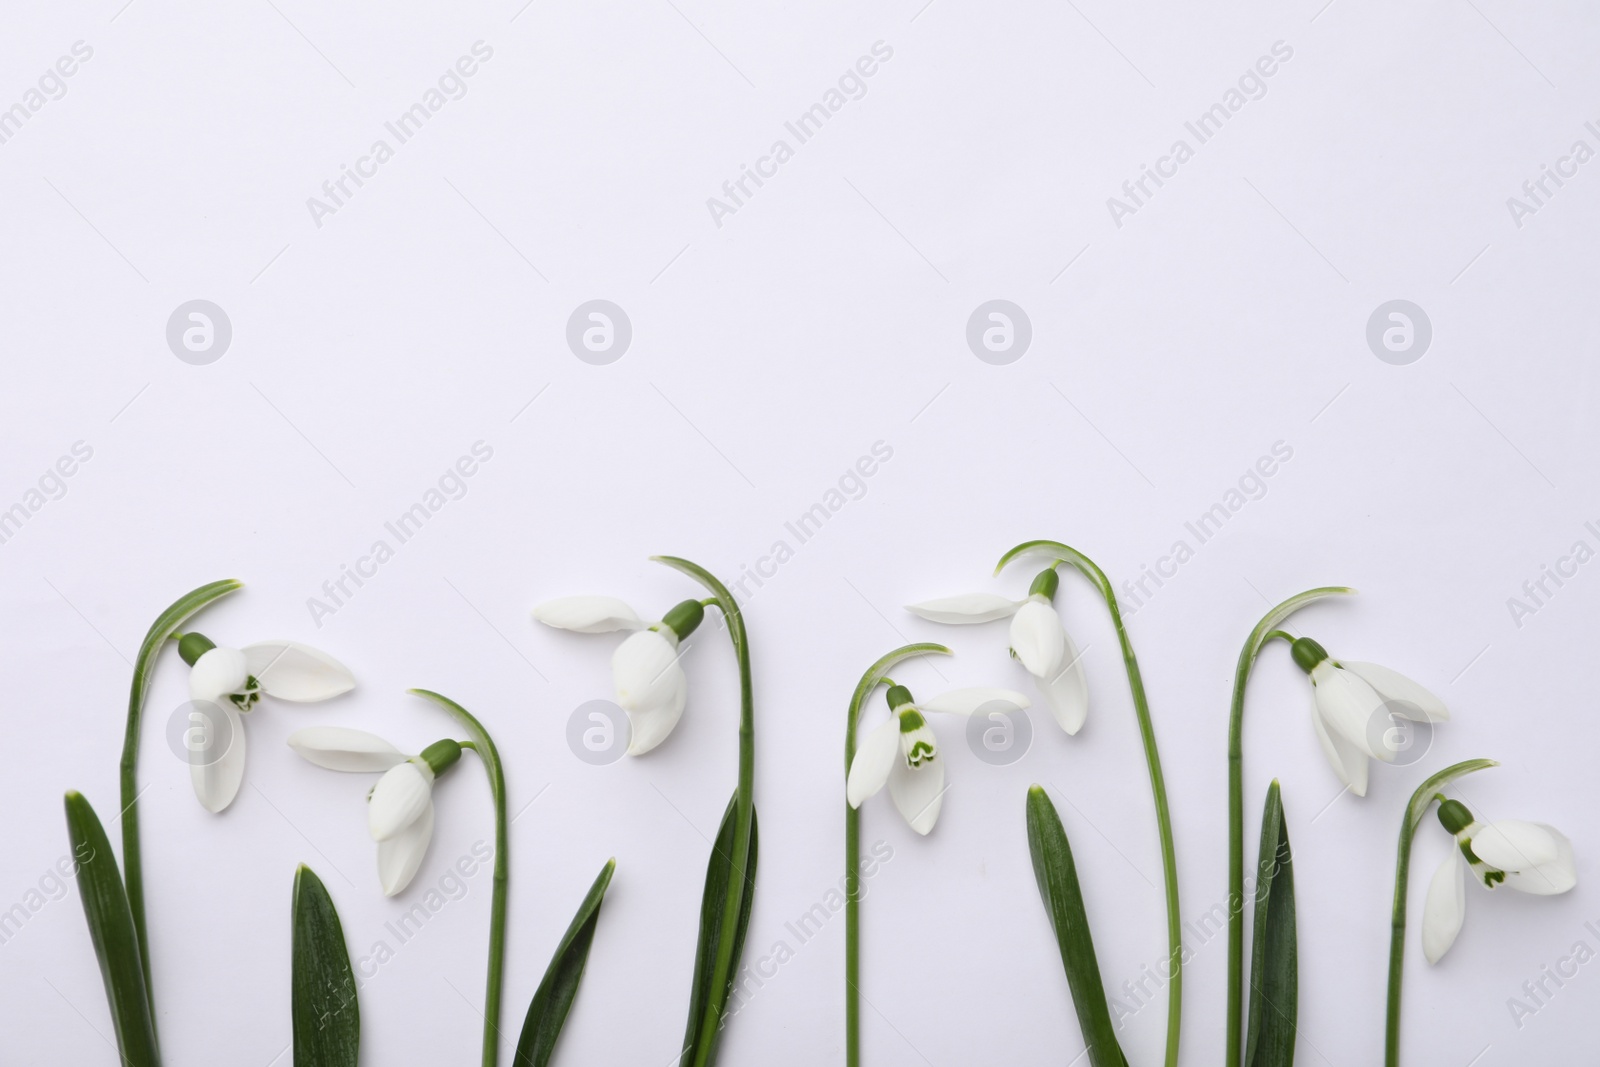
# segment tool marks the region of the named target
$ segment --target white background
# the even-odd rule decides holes
[[[380,896],[360,799],[367,783],[302,764],[282,742],[297,727],[325,722],[370,728],[413,750],[449,732],[444,716],[403,689],[434,687],[480,713],[506,753],[514,832],[505,1055],[556,940],[605,857],[620,861],[560,1062],[669,1064],[682,1033],[707,844],[735,780],[735,663],[712,627],[690,643],[691,704],[677,733],[650,756],[591,768],[565,747],[571,710],[609,692],[610,639],[536,629],[528,610],[552,595],[606,591],[654,615],[696,589],[646,556],[681,553],[733,580],[786,539],[795,552],[746,602],[755,661],[760,880],[745,962],[796,950],[727,1028],[724,1063],[817,1064],[842,1059],[843,916],[802,946],[786,928],[840,879],[843,708],[862,669],[903,640],[949,639],[959,657],[899,672],[919,694],[962,684],[1030,684],[1005,654],[1004,626],[954,631],[910,617],[905,602],[977,589],[1021,592],[1028,575],[987,576],[1006,547],[1039,536],[1079,545],[1120,581],[1156,562],[1279,441],[1293,457],[1132,618],[1172,794],[1185,915],[1194,920],[1225,897],[1226,710],[1236,649],[1269,601],[1330,581],[1363,593],[1295,620],[1337,655],[1390,663],[1444,695],[1455,715],[1418,764],[1375,771],[1365,800],[1339,795],[1310,730],[1308,688],[1279,645],[1265,655],[1251,691],[1245,751],[1250,844],[1267,781],[1281,777],[1295,851],[1300,935],[1300,1063],[1358,1066],[1380,1056],[1394,839],[1404,798],[1428,772],[1469,756],[1503,760],[1460,793],[1481,816],[1549,820],[1574,837],[1581,885],[1556,900],[1469,889],[1467,928],[1437,968],[1408,940],[1405,1037],[1409,1063],[1464,1066],[1565,1061],[1591,1034],[1600,978],[1588,964],[1518,1027],[1506,1002],[1590,933],[1597,565],[1583,567],[1518,627],[1506,602],[1581,539],[1597,550],[1594,404],[1596,167],[1592,162],[1518,227],[1505,203],[1599,119],[1595,12],[1580,4],[1247,2],[1207,11],[1157,4],[720,5],[697,0],[343,8],[270,0],[220,7],[114,0],[84,9],[14,10],[0,45],[0,108],[18,102],[77,40],[94,55],[0,148],[1,508],[12,506],[79,440],[94,456],[0,548],[6,757],[0,908],[22,902],[66,851],[61,793],[80,788],[112,825],[130,658],[154,615],[186,589],[228,575],[248,585],[196,623],[222,644],[284,636],[317,643],[352,666],[361,687],[330,706],[263,705],[250,717],[247,782],[222,817],[203,812],[162,732],[187,691],[175,652],[162,659],[146,714],[140,781],[156,992],[167,1063],[289,1063],[288,904],[294,864],[309,862],[330,886],[357,959],[492,826],[487,790],[470,760],[440,786],[435,844],[406,897]],[[864,840],[894,849],[864,903],[865,1048],[872,1064],[1066,1063],[1083,1048],[1026,853],[1024,787],[1048,782],[1074,844],[1107,984],[1115,991],[1164,954],[1159,853],[1131,707],[1103,607],[1071,576],[1058,602],[1086,650],[1094,707],[1081,735],[1066,739],[1039,713],[1033,750],[1010,768],[987,767],[940,721],[951,786],[936,832],[916,839],[882,796],[865,810]],[[477,1063],[489,876],[480,874],[361,989],[365,1063]],[[0,1024],[13,1063],[114,1063],[100,980],[73,887],[0,946]],[[1119,228],[1106,203],[1280,40],[1294,51],[1255,98]],[[720,228],[705,204],[881,40],[893,59]],[[394,158],[318,227],[306,205],[479,40],[494,55]],[[493,460],[320,627],[306,605],[479,440]],[[1219,1058],[1226,953],[1220,936],[1194,939],[1182,1030],[1185,1063]],[[998,296],[1026,309],[1033,345],[1008,367],[980,362],[963,337],[972,309]],[[635,333],[622,360],[593,367],[566,348],[567,316],[594,297],[622,305]],[[234,341],[210,366],[181,363],[163,334],[173,309],[199,297],[226,309]],[[1426,309],[1433,345],[1409,366],[1380,362],[1364,339],[1373,309],[1399,297]],[[805,545],[784,530],[880,440],[894,455]],[[1124,1022],[1130,1062],[1159,1063],[1166,1007],[1162,997]],[[1413,917],[1446,839],[1430,817],[1416,845]]]

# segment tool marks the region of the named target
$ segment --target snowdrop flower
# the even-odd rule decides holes
[[[974,594],[938,599],[908,606],[909,611],[931,621],[950,624],[977,624],[1010,617],[1010,652],[1033,675],[1058,724],[1067,734],[1076,734],[1085,722],[1088,706],[1088,690],[1077,647],[1066,632],[1053,602],[1060,580],[1052,566],[1034,579],[1027,598],[1018,602],[993,594]]]
[[[1465,874],[1469,869],[1484,888],[1493,889],[1501,885],[1533,895],[1558,895],[1576,886],[1573,846],[1565,836],[1549,825],[1509,819],[1487,824],[1476,822],[1468,808],[1456,800],[1442,800],[1438,813],[1439,820],[1455,838],[1457,845],[1437,870],[1429,886],[1422,922],[1423,950],[1430,963],[1437,963],[1451,947],[1463,924],[1465,913]]]
[[[203,732],[205,742],[189,746],[192,785],[201,804],[215,814],[232,804],[242,781],[246,749],[242,715],[250,712],[262,694],[293,702],[324,701],[349,691],[356,685],[351,672],[331,656],[302,644],[286,641],[266,641],[239,649],[219,647],[203,635],[192,631],[179,639],[179,654],[191,667],[189,685],[191,702],[216,708],[216,717],[196,711],[189,739],[198,743]],[[214,744],[227,744],[221,753],[212,752]]]
[[[868,734],[854,755],[847,778],[847,801],[854,808],[888,784],[894,803],[914,831],[925,836],[933,829],[941,809],[945,776],[936,736],[922,713],[929,711],[968,716],[992,704],[1004,704],[1016,710],[1031,706],[1023,694],[1007,689],[977,688],[955,690],[918,705],[906,687],[893,684],[886,693],[891,717]]]
[[[306,760],[327,769],[349,772],[383,772],[368,796],[368,829],[378,847],[379,878],[385,895],[393,896],[403,891],[414,877],[427,851],[435,822],[431,791],[434,779],[460,760],[462,744],[446,738],[429,746],[416,756],[408,756],[380,737],[363,731],[338,727],[312,727],[295,732],[287,741]]]
[[[1368,757],[1394,763],[1406,740],[1405,732],[1394,722],[1395,717],[1420,722],[1444,722],[1450,715],[1442,700],[1417,683],[1392,670],[1376,664],[1333,660],[1321,645],[1307,637],[1294,640],[1290,651],[1296,664],[1309,675],[1313,689],[1313,725],[1325,755],[1341,782],[1358,796],[1364,796],[1368,785]]]
[[[545,602],[534,609],[533,618],[549,626],[585,633],[600,633],[621,630],[635,630],[613,653],[612,670],[617,703],[626,712],[630,725],[629,755],[642,755],[657,746],[669,735],[683,714],[687,692],[686,676],[678,662],[678,644],[698,627],[704,618],[704,605],[698,600],[686,600],[673,607],[659,623],[647,624],[623,601],[605,596],[574,596]]]

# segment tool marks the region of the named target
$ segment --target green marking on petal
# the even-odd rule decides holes
[[[926,726],[926,721],[920,712],[913,708],[907,708],[898,712],[901,733],[912,733]]]
[[[244,689],[239,692],[230,694],[228,698],[233,702],[240,712],[246,713],[251,710],[260,697],[260,683],[254,675],[247,677]]]
[[[936,757],[934,746],[924,741],[916,741],[907,756],[907,760],[910,766],[915,767],[920,766],[923,762],[930,761]]]

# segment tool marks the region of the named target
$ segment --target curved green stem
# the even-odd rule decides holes
[[[753,791],[754,761],[753,722],[753,692],[748,638],[741,610],[731,593],[714,575],[688,560],[670,556],[653,556],[652,560],[668,565],[696,579],[712,593],[723,614],[738,663],[741,701],[738,786],[735,802],[735,827],[731,869],[710,986],[701,1031],[713,1036],[697,1043],[694,1061],[681,1067],[707,1067],[712,1062],[726,998],[737,965],[736,948],[740,914],[745,909],[746,865],[754,818]]]
[[[1109,611],[1119,643],[1137,718],[1154,800],[1163,867],[1169,959],[1168,1011],[1165,1057],[1166,1067],[1177,1067],[1180,1038],[1182,989],[1181,973],[1183,949],[1174,839],[1164,778],[1141,674],[1132,645],[1123,622],[1114,589],[1104,572],[1091,560],[1080,552],[1060,542],[1042,540],[1023,543],[1004,555],[995,569],[997,573],[1013,560],[1026,555],[1046,555],[1071,564],[1097,588]]]
[[[1391,918],[1391,935],[1386,1012],[1385,1067],[1398,1067],[1401,994],[1410,852],[1414,832],[1432,803],[1444,798],[1435,791],[1447,783],[1466,774],[1498,765],[1495,760],[1475,759],[1455,764],[1427,779],[1413,794],[1408,804],[1398,838],[1395,887]]]
[[[135,659],[120,766],[120,788],[123,864],[125,887],[140,955],[153,1024],[155,1015],[149,946],[142,887],[142,859],[137,802],[138,794],[137,771],[142,714],[156,660],[163,645],[188,618],[210,603],[242,587],[242,582],[230,579],[212,582],[190,591],[163,611],[147,632]]]
[[[860,960],[859,929],[860,867],[860,811],[847,802],[845,810],[846,949],[846,1051],[847,1067],[860,1067]],[[891,684],[886,672],[897,663],[907,658],[927,654],[952,655],[950,649],[937,643],[914,643],[894,650],[875,662],[862,677],[852,696],[848,710],[844,760],[846,779],[855,755],[857,729],[861,710],[879,684]]]
[[[483,763],[489,780],[495,811],[495,847],[485,1003],[482,1060],[483,1067],[495,1067],[498,1061],[500,1008],[501,1009],[508,880],[508,828],[506,791],[502,764],[496,746],[485,728],[472,714],[455,702],[433,691],[413,687],[408,692],[435,701],[455,718],[471,736],[470,746]]]
[[[1298,594],[1273,607],[1255,626],[1241,651],[1235,673],[1230,714],[1228,742],[1229,778],[1229,852],[1228,975],[1226,1029],[1226,1067],[1239,1067],[1242,1045],[1243,983],[1244,863],[1242,759],[1242,720],[1246,688],[1254,664],[1264,645],[1274,637],[1293,638],[1276,628],[1300,608],[1326,597],[1355,592],[1348,587],[1319,587]]]

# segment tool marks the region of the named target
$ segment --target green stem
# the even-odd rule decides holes
[[[500,1033],[499,1026],[504,966],[508,876],[508,827],[506,794],[503,768],[496,746],[485,728],[472,714],[455,702],[433,691],[413,688],[409,692],[436,702],[455,718],[471,735],[471,742],[463,744],[477,753],[486,770],[495,809],[495,850],[485,1002],[482,1067],[493,1067],[497,1064]]]
[[[1122,619],[1114,589],[1104,572],[1087,556],[1063,543],[1051,541],[1033,541],[1018,546],[1003,556],[996,569],[996,574],[1018,556],[1046,553],[1071,564],[1095,585],[1107,606],[1119,641],[1147,764],[1155,808],[1163,867],[1169,959],[1168,1009],[1165,1060],[1166,1067],[1177,1067],[1180,1039],[1182,988],[1182,942],[1180,908],[1174,841],[1166,789],[1147,699],[1136,657]]]
[[[845,811],[846,949],[846,1051],[847,1067],[860,1067],[860,937],[859,914],[860,882],[860,811],[846,803]],[[862,677],[852,696],[848,710],[844,760],[846,779],[855,755],[857,729],[862,708],[879,684],[889,683],[886,672],[905,658],[927,654],[952,655],[948,647],[933,643],[917,643],[903,646],[889,653],[874,663]]]
[[[1494,760],[1476,759],[1455,764],[1427,779],[1413,794],[1408,804],[1398,838],[1395,886],[1391,917],[1391,937],[1386,1010],[1385,1067],[1399,1067],[1400,1013],[1410,854],[1414,833],[1431,804],[1444,798],[1435,791],[1459,776],[1498,765]]]
[[[1328,596],[1353,593],[1348,587],[1319,587],[1298,594],[1272,608],[1256,625],[1241,651],[1235,673],[1230,713],[1228,743],[1229,777],[1228,817],[1229,821],[1228,863],[1229,868],[1228,967],[1226,1030],[1226,1067],[1239,1067],[1242,1045],[1243,973],[1244,873],[1242,757],[1242,720],[1246,687],[1255,661],[1264,645],[1274,637],[1292,638],[1276,628],[1299,608]]]
[[[739,769],[732,862],[722,923],[702,1026],[704,1032],[715,1034],[722,1022],[723,993],[729,988],[737,962],[734,953],[746,884],[746,860],[748,856],[754,816],[753,795],[754,761],[753,722],[753,691],[748,638],[742,614],[733,596],[714,575],[688,560],[670,556],[654,556],[654,560],[688,574],[707,588],[713,595],[724,616],[738,663],[741,706],[739,737]],[[714,1039],[697,1042],[694,1062],[681,1067],[709,1067],[717,1044]]]
[[[138,795],[137,772],[142,714],[156,660],[164,644],[186,620],[206,605],[242,587],[242,582],[230,579],[213,582],[190,591],[163,611],[147,632],[135,659],[120,766],[120,788],[123,862],[125,887],[140,955],[153,1026],[155,1017],[150,957],[142,885],[142,857],[137,802]]]

